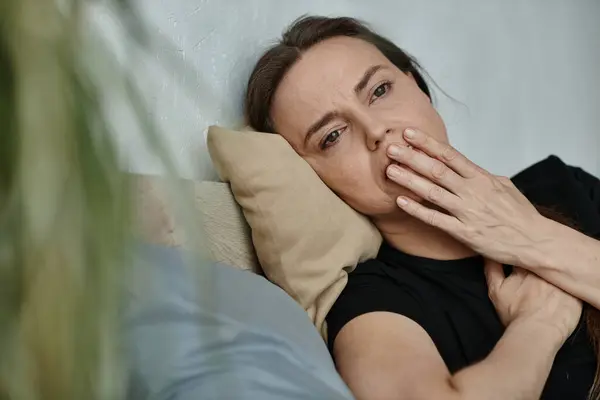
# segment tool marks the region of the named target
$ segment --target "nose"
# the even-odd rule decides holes
[[[366,112],[361,112],[359,115],[360,124],[362,125],[365,135],[366,143],[369,150],[373,151],[377,150],[382,143],[386,135],[392,131],[387,125],[384,120],[376,116]]]

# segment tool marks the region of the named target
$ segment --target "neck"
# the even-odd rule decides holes
[[[408,254],[432,259],[443,260],[451,260],[464,258],[472,256],[476,254],[473,250],[438,228],[433,227],[419,220],[404,213],[398,213],[392,216],[386,216],[373,219],[373,223],[377,226],[383,237],[391,246]]]

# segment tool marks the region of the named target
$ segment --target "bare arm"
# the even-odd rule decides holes
[[[334,355],[339,371],[358,399],[471,400],[526,400],[539,398],[557,352],[576,327],[581,315],[582,308],[579,300],[535,275],[517,267],[507,278],[500,264],[488,260],[485,267],[489,296],[501,320],[507,328],[504,334],[487,358],[456,373],[451,375],[430,337],[417,323],[399,314],[384,312],[373,312],[361,315],[348,322],[340,331],[334,342]]]
[[[550,220],[543,221],[545,234],[536,247],[532,247],[528,263],[524,267],[564,290],[581,299],[600,310],[600,242],[566,226],[562,225]]]
[[[375,312],[360,316],[349,322],[339,333],[334,344],[334,355],[340,373],[358,399],[371,400],[383,399],[446,400],[505,400],[538,399],[551,368],[553,360],[562,343],[560,335],[537,321],[521,321],[510,326],[489,356],[480,362],[451,375],[430,337],[418,324],[401,315],[385,312]]]
[[[542,217],[540,224],[542,228],[538,240],[539,246],[530,247],[530,261],[527,268],[552,283],[600,310],[600,242],[570,228]],[[588,196],[592,206],[588,212],[595,213],[600,219],[600,179],[586,172],[580,168],[568,167],[574,178],[580,185],[583,193]]]

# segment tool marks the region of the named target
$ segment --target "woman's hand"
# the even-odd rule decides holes
[[[405,133],[406,140],[413,148],[391,145],[388,149],[388,156],[402,165],[389,165],[387,172],[390,179],[412,191],[420,197],[438,207],[430,207],[406,197],[399,197],[396,202],[407,213],[427,223],[445,231],[483,255],[506,264],[527,266],[531,263],[535,263],[532,251],[540,241],[546,240],[549,221],[542,217],[528,200],[512,183],[508,178],[493,175],[479,167],[449,145],[439,142],[422,132],[407,129]]]
[[[490,299],[494,305],[503,324],[507,326],[520,321],[537,323],[556,330],[563,342],[568,338],[577,326],[582,312],[582,305],[581,301],[535,275],[523,269],[515,267],[512,273],[506,278],[501,264],[490,260],[486,260],[485,271]]]

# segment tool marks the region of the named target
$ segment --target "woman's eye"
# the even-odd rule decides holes
[[[324,149],[336,143],[339,138],[340,137],[342,132],[341,129],[336,129],[328,134],[323,141],[320,148]]]
[[[373,93],[371,101],[372,102],[385,95],[388,91],[390,87],[390,83],[386,82],[378,86]]]

